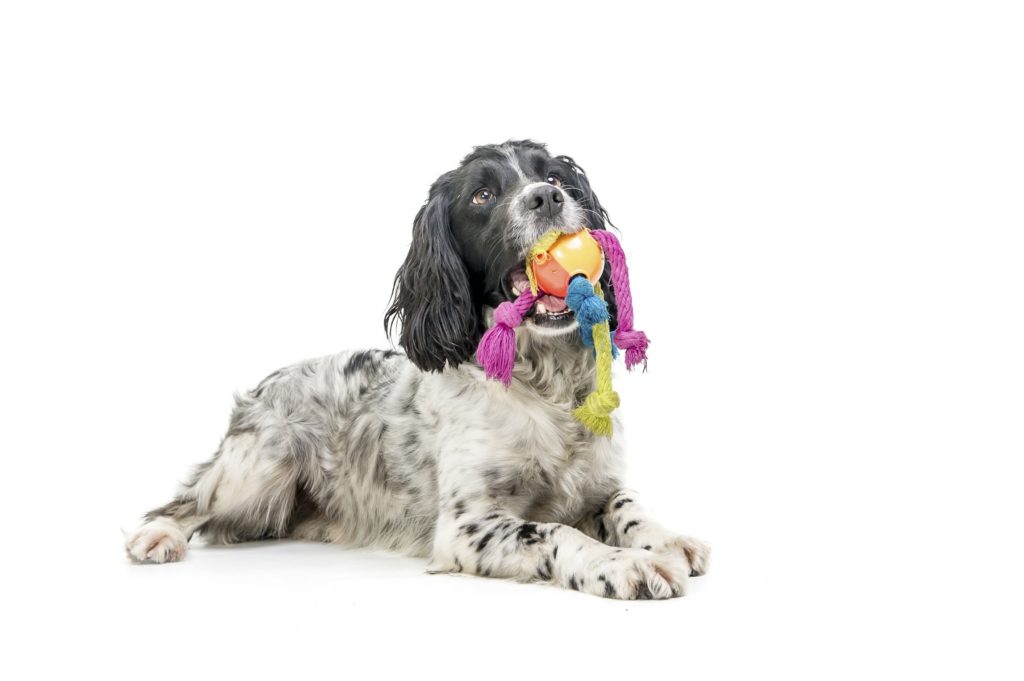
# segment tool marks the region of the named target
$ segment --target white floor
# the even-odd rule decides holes
[[[195,546],[184,563],[135,567],[123,560],[115,533],[106,533],[106,540],[85,551],[69,552],[65,560],[33,566],[29,575],[6,580],[5,664],[21,678],[51,678],[90,671],[100,678],[530,678],[598,678],[660,676],[675,678],[921,678],[925,677],[1014,678],[1019,662],[1006,655],[1020,643],[1013,632],[987,618],[999,609],[973,595],[985,591],[982,576],[971,576],[957,560],[964,554],[936,551],[929,573],[912,574],[868,545],[819,544],[814,536],[780,535],[776,544],[743,547],[751,538],[720,536],[710,574],[693,580],[689,597],[663,602],[617,602],[548,587],[464,576],[426,575],[420,560],[309,543],[273,542],[225,547]]]

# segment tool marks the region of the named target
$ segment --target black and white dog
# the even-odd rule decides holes
[[[384,548],[430,558],[429,570],[544,581],[593,594],[621,599],[666,598],[685,594],[688,577],[704,573],[709,558],[706,544],[665,529],[644,514],[634,493],[622,489],[623,454],[618,439],[592,435],[570,413],[595,386],[594,358],[578,339],[577,326],[563,299],[542,296],[520,329],[512,387],[485,378],[472,356],[497,304],[515,297],[526,283],[522,265],[530,245],[548,229],[604,229],[607,216],[579,166],[569,156],[552,157],[540,143],[521,141],[476,148],[456,169],[438,178],[415,219],[411,248],[396,277],[392,303],[384,321],[389,330],[398,322],[404,354],[393,351],[359,351],[316,359],[275,372],[238,400],[226,435],[213,458],[200,466],[173,501],[146,514],[144,524],[126,539],[131,559],[158,563],[181,560],[194,532],[219,543],[286,537]],[[606,271],[604,284],[614,316],[614,294]]]

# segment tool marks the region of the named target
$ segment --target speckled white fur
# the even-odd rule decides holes
[[[360,546],[375,546],[431,558],[430,570],[545,581],[599,595],[626,598],[662,598],[685,594],[687,576],[704,570],[708,549],[702,544],[664,530],[643,516],[631,494],[621,491],[623,460],[620,439],[595,436],[572,419],[571,409],[592,387],[592,358],[573,336],[572,326],[559,336],[521,330],[515,377],[510,389],[485,378],[479,368],[468,364],[439,373],[423,373],[399,353],[380,351],[344,353],[279,370],[239,400],[227,434],[214,458],[201,466],[172,502],[148,514],[149,521],[126,541],[129,555],[135,561],[167,562],[184,558],[187,537],[197,531],[215,543],[288,536]]]
[[[238,400],[227,432],[213,458],[200,466],[171,502],[146,514],[147,523],[127,540],[128,555],[135,561],[163,562],[183,559],[188,539],[196,532],[215,543],[288,536],[355,546],[373,546],[430,558],[429,569],[544,582],[616,599],[667,598],[685,594],[688,576],[705,571],[708,551],[703,543],[668,531],[644,516],[633,493],[622,492],[623,452],[618,435],[609,439],[586,430],[571,414],[595,388],[594,353],[581,343],[576,322],[532,313],[517,330],[515,367],[510,387],[486,378],[471,356],[495,306],[508,298],[507,284],[535,240],[549,230],[604,229],[607,216],[581,168],[568,156],[552,157],[540,143],[522,140],[475,148],[456,170],[439,177],[414,221],[412,245],[398,273],[385,325],[401,322],[400,344],[406,352],[371,350],[325,357],[278,370]],[[606,280],[610,315],[614,316],[615,290]],[[613,415],[615,433],[622,432],[617,413]],[[475,200],[483,188],[491,198]]]

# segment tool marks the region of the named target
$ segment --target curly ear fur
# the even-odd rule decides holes
[[[446,365],[456,366],[472,357],[480,332],[479,310],[472,297],[468,273],[449,225],[447,193],[438,182],[432,190],[430,199],[418,212],[414,222],[412,242],[407,257],[396,275],[390,305],[384,319],[385,330],[391,337],[396,321],[401,324],[400,343],[411,360],[422,370],[441,372]]]

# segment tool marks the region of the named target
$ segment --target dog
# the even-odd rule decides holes
[[[685,595],[689,577],[705,573],[710,551],[704,542],[669,531],[643,513],[636,494],[622,488],[623,452],[619,439],[595,435],[575,420],[571,412],[595,386],[594,354],[580,342],[577,324],[563,299],[548,295],[540,298],[519,328],[512,385],[486,379],[472,355],[498,304],[515,298],[527,284],[523,264],[531,244],[548,230],[600,230],[611,224],[583,169],[569,156],[552,156],[543,144],[525,140],[477,147],[456,168],[436,179],[414,221],[411,247],[396,276],[384,327],[391,336],[398,326],[402,350],[360,350],[312,360],[274,372],[237,400],[227,432],[213,458],[198,467],[172,501],[144,515],[144,525],[126,538],[126,551],[133,561],[161,563],[183,559],[190,537],[197,533],[213,544],[272,538],[293,538],[379,548],[429,558],[428,573],[457,573],[545,582],[603,597],[623,599],[663,599]],[[607,267],[602,282],[615,328],[615,296]]]

